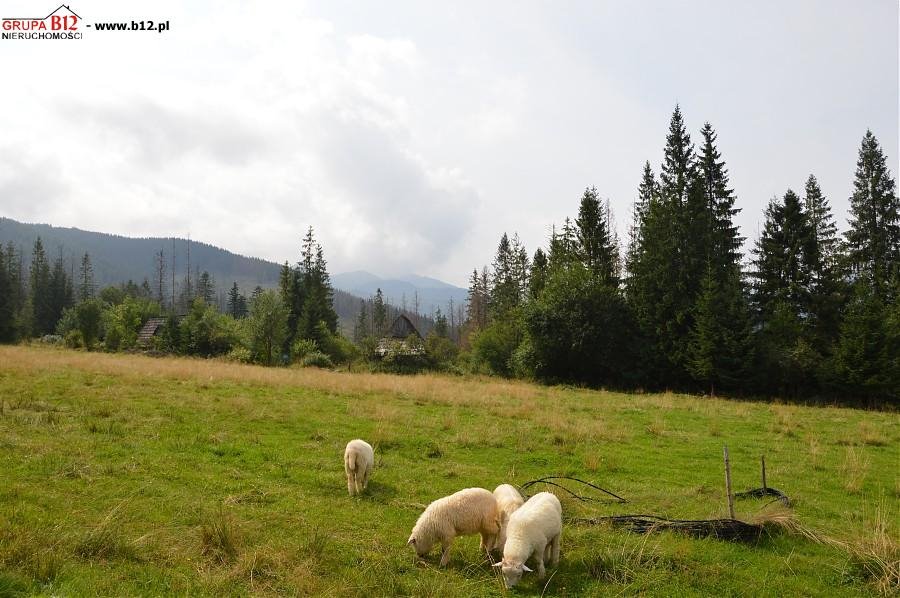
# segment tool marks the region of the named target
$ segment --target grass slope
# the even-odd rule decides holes
[[[674,395],[629,395],[499,381],[424,375],[413,377],[260,368],[208,361],[97,354],[27,347],[0,347],[0,595],[320,594],[335,595],[498,595],[504,592],[486,561],[478,553],[478,537],[457,539],[449,568],[438,571],[435,557],[419,565],[404,541],[426,503],[464,487],[517,483],[554,473],[587,478],[628,498],[631,504],[581,504],[562,496],[565,518],[631,512],[700,519],[725,514],[721,446],[729,444],[736,490],[758,486],[758,457],[766,453],[769,483],[796,498],[795,514],[803,525],[864,547],[880,538],[890,566],[896,556],[900,430],[896,413],[742,402]],[[663,534],[644,537],[570,522],[564,525],[561,565],[544,585],[529,577],[512,594],[581,595],[864,595],[878,591],[862,560],[839,548],[792,535],[776,535],[753,547]],[[358,435],[375,444],[377,465],[367,497],[347,497],[341,458],[345,443]],[[738,502],[739,517],[751,518],[763,502]],[[888,577],[883,589],[896,592],[896,582]]]

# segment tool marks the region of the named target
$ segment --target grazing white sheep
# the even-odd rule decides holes
[[[413,547],[419,557],[427,555],[436,543],[440,543],[442,550],[440,566],[445,566],[449,560],[449,551],[454,538],[458,536],[476,534],[481,534],[481,549],[487,552],[493,547],[496,537],[500,530],[500,516],[494,496],[490,491],[480,488],[468,488],[432,502],[418,518],[407,544]]]
[[[502,484],[495,489],[493,493],[497,502],[501,517],[501,528],[494,546],[494,550],[502,550],[506,540],[506,530],[509,519],[513,512],[523,505],[524,500],[518,490],[513,486],[509,484]]]
[[[511,588],[520,580],[524,572],[533,570],[524,565],[527,559],[532,556],[537,564],[538,579],[545,577],[545,561],[549,558],[554,566],[559,562],[560,540],[562,525],[560,501],[550,492],[541,492],[532,497],[513,513],[507,525],[507,539],[504,546],[502,562],[493,565],[501,568],[507,588]]]
[[[374,452],[372,446],[366,442],[360,439],[356,439],[349,442],[346,447],[344,457],[345,471],[347,478],[347,485],[350,496],[361,493],[367,486],[369,477],[374,467]]]

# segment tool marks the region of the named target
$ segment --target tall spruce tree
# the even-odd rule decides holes
[[[516,291],[516,305],[518,305],[528,297],[528,287],[531,268],[531,263],[526,248],[519,238],[518,233],[515,233],[512,240],[510,250],[510,276],[515,283]]]
[[[693,146],[685,127],[680,109],[677,105],[669,124],[657,198],[652,198],[643,211],[627,289],[627,297],[644,339],[642,361],[645,369],[644,376],[664,386],[689,384],[691,378],[687,370],[694,307],[699,294],[706,263],[707,218],[705,202],[698,176]]]
[[[80,302],[94,297],[96,289],[94,279],[94,274],[90,256],[86,251],[81,260],[80,277],[78,291],[78,298]]]
[[[740,249],[744,241],[733,219],[739,211],[735,206],[736,199],[729,183],[727,168],[716,145],[717,135],[708,121],[701,130],[703,141],[697,164],[697,171],[705,215],[696,219],[695,233],[694,260],[698,260],[705,256],[706,266],[692,313],[693,320],[689,345],[688,369],[696,380],[714,392],[716,387],[727,390],[739,388],[747,375],[752,352],[749,312],[744,296]],[[705,225],[705,230],[701,230],[699,225]],[[715,345],[707,344],[711,339]]]
[[[897,196],[895,182],[886,164],[886,157],[872,132],[867,130],[860,147],[854,182],[854,190],[850,200],[849,230],[845,233],[847,249],[847,261],[854,278],[871,286],[875,295],[883,301],[893,299],[894,279],[900,275],[900,201]]]
[[[227,312],[235,319],[241,319],[247,317],[248,313],[248,309],[246,297],[240,293],[239,288],[235,280],[228,294],[227,305]]]
[[[369,324],[369,317],[365,299],[360,299],[360,308],[354,328],[354,342],[360,344],[371,335]]]
[[[561,232],[557,232],[555,224],[552,230],[550,242],[548,259],[550,269],[554,270],[561,267],[565,267],[573,261],[577,259],[577,245],[576,228],[569,217],[564,220]]]
[[[382,292],[380,288],[377,288],[376,293],[373,299],[373,331],[375,336],[379,338],[383,337],[387,329],[387,319],[388,315]]]
[[[10,342],[15,340],[15,328],[12,286],[3,246],[0,244],[0,342]]]
[[[23,313],[25,306],[27,293],[25,287],[25,281],[23,273],[23,252],[17,249],[13,243],[9,241],[6,248],[6,258],[5,265],[9,280],[9,298],[13,313],[13,320],[15,328],[14,332],[16,337],[20,336],[23,331],[23,319],[27,319],[27,315]]]
[[[286,261],[281,268],[279,278],[279,294],[287,314],[286,324],[287,332],[284,338],[284,347],[282,347],[284,353],[289,353],[292,344],[297,334],[298,324],[302,310],[304,297],[299,268],[292,268]]]
[[[836,227],[828,200],[824,196],[815,176],[810,174],[805,186],[804,205],[809,222],[810,240],[809,256],[810,286],[810,322],[816,345],[827,349],[837,337],[841,304],[843,295],[841,275],[839,267],[839,247]]]
[[[575,222],[576,253],[584,266],[596,277],[614,286],[618,284],[617,277],[618,249],[613,239],[607,211],[601,202],[596,187],[590,187],[585,189],[580,202],[578,216]]]
[[[520,288],[515,267],[515,261],[516,257],[507,234],[503,233],[499,243],[495,257],[492,263],[491,284],[490,295],[491,299],[490,312],[492,319],[505,319],[519,303],[520,297]]]
[[[57,258],[54,261],[49,280],[50,310],[49,319],[51,330],[55,331],[57,324],[61,318],[64,310],[74,304],[74,292],[71,279],[67,274],[63,256],[60,248]]]
[[[545,286],[549,275],[549,261],[545,252],[539,247],[535,252],[532,261],[531,276],[529,282],[529,297],[533,299],[538,297]]]
[[[50,291],[50,266],[40,237],[37,237],[33,247],[29,281],[29,289],[33,313],[32,318],[33,332],[39,335],[50,334],[54,329],[52,298]]]
[[[775,197],[766,208],[764,228],[753,251],[753,301],[758,316],[764,320],[773,312],[777,303],[785,303],[798,318],[806,318],[809,312],[810,265],[812,250],[812,237],[809,220],[798,195],[789,189],[780,201]]]
[[[629,230],[629,243],[626,258],[626,270],[628,277],[632,273],[635,263],[638,259],[638,253],[641,247],[641,232],[645,216],[650,205],[658,196],[658,186],[649,161],[645,161],[641,182],[638,187],[638,193],[632,209],[632,223]]]
[[[741,211],[735,207],[735,195],[730,187],[727,170],[716,145],[717,135],[708,121],[701,131],[703,142],[698,162],[698,169],[709,222],[709,234],[708,257],[713,267],[720,272],[730,273],[732,269],[740,264],[742,246],[745,239],[740,236],[733,219]]]
[[[766,391],[785,396],[795,396],[813,390],[815,383],[815,367],[823,358],[810,342],[811,278],[812,234],[808,216],[799,197],[789,189],[782,200],[773,199],[766,210],[764,228],[753,250],[752,298],[756,319],[756,342],[758,357],[759,386]]]
[[[485,328],[487,326],[488,314],[488,296],[489,290],[486,284],[482,284],[482,279],[477,269],[473,269],[472,276],[471,275],[467,296],[467,314],[471,326],[478,330]]]
[[[212,304],[216,294],[215,282],[209,272],[204,270],[197,278],[196,291],[196,296],[208,304]]]

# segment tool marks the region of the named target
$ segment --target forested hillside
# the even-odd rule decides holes
[[[175,257],[175,271],[176,296],[180,294],[185,284],[189,258],[192,280],[195,287],[201,273],[207,272],[213,287],[212,299],[224,310],[227,306],[228,292],[236,282],[242,294],[249,296],[257,285],[265,289],[278,287],[281,265],[258,258],[243,256],[206,243],[178,238],[135,238],[43,224],[23,223],[0,216],[0,242],[5,246],[11,244],[23,261],[23,272],[29,272],[35,240],[39,237],[51,262],[62,255],[64,267],[71,278],[76,278],[85,252],[89,255],[92,263],[94,283],[99,287],[124,283],[130,280],[139,286],[145,279],[152,287],[158,272],[160,250],[165,263],[167,294],[171,294],[172,257]],[[357,315],[360,298],[341,290],[335,289],[334,305],[342,328],[350,327]]]

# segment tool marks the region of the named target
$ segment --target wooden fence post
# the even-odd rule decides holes
[[[724,448],[725,476],[727,497],[730,517],[733,521],[735,519],[734,500],[732,489],[730,466],[729,455],[727,445],[725,445]]]
[[[766,474],[766,470],[765,457],[763,454],[761,457],[761,465],[762,487],[765,492],[767,489]]]

